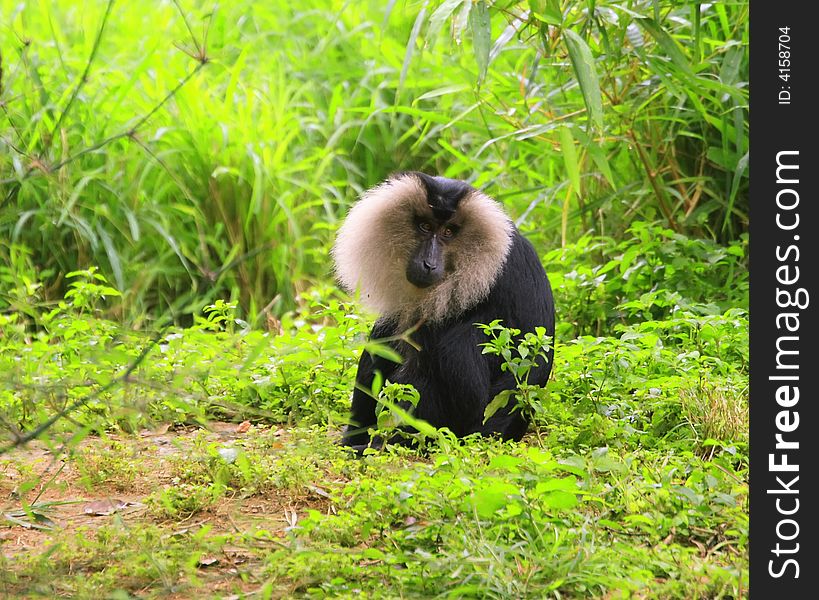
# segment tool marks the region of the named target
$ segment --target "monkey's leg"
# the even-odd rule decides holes
[[[482,423],[474,430],[484,436],[489,436],[498,435],[504,440],[512,440],[519,441],[527,431],[529,423],[522,417],[519,411],[511,412],[509,408],[499,411],[488,419],[486,423]]]

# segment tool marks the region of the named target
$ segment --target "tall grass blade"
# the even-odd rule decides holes
[[[603,131],[603,110],[599,79],[596,70],[594,58],[588,45],[578,34],[569,29],[563,29],[563,37],[567,47],[573,68],[579,84],[591,123],[599,131]]]

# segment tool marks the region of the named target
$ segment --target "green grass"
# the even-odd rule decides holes
[[[102,318],[116,292],[94,271],[77,274],[65,300],[54,309],[32,305],[31,315],[6,315],[0,325],[0,404],[5,446],[59,415],[37,444],[2,457],[0,487],[16,490],[2,510],[16,519],[5,529],[20,532],[22,520],[45,528],[26,535],[22,551],[6,541],[2,587],[7,593],[81,597],[126,596],[269,597],[564,597],[739,598],[748,589],[748,319],[742,306],[747,275],[740,270],[734,296],[722,297],[728,308],[696,301],[699,296],[718,298],[724,272],[734,272],[743,256],[638,224],[658,240],[654,252],[676,254],[674,277],[664,276],[661,290],[630,301],[631,285],[657,276],[652,250],[644,252],[645,269],[633,267],[628,245],[610,256],[615,265],[590,263],[587,248],[612,245],[606,238],[585,239],[555,258],[566,271],[554,280],[557,303],[567,311],[558,330],[553,381],[537,397],[533,432],[518,444],[433,434],[423,455],[400,447],[355,459],[338,446],[358,354],[365,345],[368,319],[331,287],[312,289],[270,334],[252,329],[237,316],[237,305],[217,300],[187,328],[170,327],[157,339]],[[601,307],[611,307],[605,336],[575,334],[581,305],[571,268],[597,282],[592,294]],[[118,516],[82,517],[87,502],[102,498],[124,499],[138,506]],[[703,251],[715,258],[708,278],[701,270]],[[679,277],[690,282],[687,297],[671,284]],[[61,469],[45,448],[66,461]]]
[[[237,597],[740,598],[748,591],[747,1],[709,4],[590,2],[380,2],[150,3],[0,0],[0,445],[0,593],[14,597],[139,598]],[[534,426],[522,443],[461,439],[433,430],[423,454],[396,447],[354,460],[338,446],[357,364],[372,318],[333,285],[328,243],[351,202],[367,187],[403,168],[467,179],[502,201],[539,253],[553,284],[558,312],[553,378],[546,390],[526,391]]]
[[[293,305],[293,290],[307,278],[328,276],[322,253],[329,229],[362,187],[405,165],[392,159],[396,126],[372,124],[351,155],[363,123],[356,110],[378,102],[377,81],[361,82],[378,76],[369,65],[377,53],[385,74],[397,68],[401,47],[389,37],[381,41],[365,6],[351,5],[336,22],[335,7],[322,3],[293,7],[226,6],[207,16],[211,9],[182,13],[170,2],[150,11],[120,3],[112,9],[85,84],[80,86],[77,75],[85,67],[106,3],[96,3],[81,11],[70,3],[26,7],[8,27],[31,42],[24,46],[13,36],[5,36],[6,109],[3,170],[5,206],[17,209],[1,215],[9,240],[24,240],[34,254],[33,260],[59,290],[59,275],[94,260],[123,291],[128,316],[165,306],[185,289],[205,293],[209,286],[238,289],[243,308],[254,315],[271,302],[274,312]],[[53,142],[43,141],[66,107],[70,107]],[[204,47],[203,27],[207,30],[206,64],[189,55]],[[382,162],[369,166],[360,158],[365,148]],[[79,90],[76,101],[68,104],[73,91]],[[222,280],[220,270],[234,264]]]
[[[679,7],[657,3],[643,14],[617,2],[597,3],[591,19],[584,3],[549,2],[526,22],[519,20],[526,2],[486,8],[484,3],[393,4],[312,0],[306,3],[158,3],[151,8],[97,0],[79,6],[72,2],[0,3],[4,23],[0,128],[0,255],[12,274],[37,269],[42,300],[61,298],[67,272],[96,265],[124,294],[114,313],[138,325],[172,306],[188,317],[208,301],[179,302],[192,290],[197,298],[217,295],[238,301],[245,318],[257,324],[294,306],[296,293],[329,276],[325,248],[340,218],[357,194],[395,170],[418,169],[467,179],[503,200],[541,250],[565,244],[591,231],[620,238],[634,219],[661,220],[674,231],[731,242],[747,230],[747,2]]]
[[[423,460],[397,451],[357,460],[348,457],[320,430],[295,429],[282,436],[264,428],[251,430],[248,438],[195,445],[176,457],[171,480],[154,481],[158,489],[143,498],[148,510],[76,525],[77,518],[56,520],[65,530],[38,534],[38,550],[6,557],[0,586],[7,594],[89,598],[110,596],[160,598],[175,593],[185,597],[313,597],[427,597],[443,595],[486,598],[693,597],[738,598],[747,593],[747,463],[725,452],[707,461],[685,451],[668,453],[637,448],[575,452],[520,444],[473,440],[436,449]],[[229,445],[239,450],[235,464],[219,461],[215,449]],[[155,466],[150,451],[140,461]]]
[[[98,597],[121,589],[141,597],[162,597],[170,592],[209,597],[240,591],[279,595],[352,597],[361,592],[370,597],[422,597],[444,594],[466,597],[583,597],[643,595],[666,598],[739,597],[747,587],[747,484],[747,464],[726,454],[707,462],[689,452],[661,454],[641,449],[579,452],[549,451],[525,444],[470,441],[466,446],[444,446],[423,460],[390,453],[356,461],[346,457],[321,431],[293,430],[284,438],[262,429],[235,443],[241,458],[231,465],[216,460],[215,449],[226,443],[199,444],[176,458],[174,482],[146,498],[149,512],[59,534],[40,534],[47,553],[12,557],[1,584],[8,593]],[[241,507],[265,502],[277,509],[250,522]],[[236,517],[231,525],[218,516],[227,509]],[[201,562],[214,555],[222,563],[211,567]],[[232,557],[242,558],[231,574]]]

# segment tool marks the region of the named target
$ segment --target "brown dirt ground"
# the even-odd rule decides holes
[[[331,510],[329,499],[314,493],[305,495],[276,490],[250,497],[226,497],[187,520],[160,522],[148,513],[145,500],[155,490],[173,484],[168,458],[179,454],[192,445],[192,436],[200,434],[198,429],[171,431],[164,427],[154,431],[144,431],[138,436],[130,437],[110,435],[107,439],[119,442],[139,454],[139,462],[143,467],[127,485],[96,484],[90,488],[83,484],[81,475],[64,456],[56,456],[43,444],[35,442],[4,455],[0,461],[0,536],[0,552],[13,565],[19,557],[40,555],[61,539],[66,539],[84,529],[93,531],[117,518],[134,525],[146,521],[167,528],[169,532],[192,532],[209,525],[211,535],[264,529],[276,536],[284,537],[286,528],[306,514],[308,508],[323,511]],[[254,558],[245,548],[229,546],[201,566],[200,577],[207,591],[214,594],[235,592],[240,579],[236,575],[240,570],[245,576],[253,571]],[[6,520],[5,514],[21,509],[22,504],[16,490],[24,478],[31,479],[32,473],[39,477],[40,485],[24,494],[27,502],[56,503],[46,514],[57,525],[50,530],[25,527]],[[226,441],[246,435],[243,427],[234,423],[210,423],[207,436],[214,441]],[[80,448],[106,442],[91,435],[80,444]],[[250,592],[262,583],[251,579],[240,586]],[[287,434],[281,430],[274,433],[284,439]],[[116,508],[111,514],[93,514]],[[255,427],[248,434],[259,433]],[[173,600],[177,595],[164,596]]]

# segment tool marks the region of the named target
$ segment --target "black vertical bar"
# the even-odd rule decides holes
[[[751,260],[750,299],[751,331],[750,444],[750,587],[753,598],[817,598],[815,579],[819,573],[816,512],[819,508],[815,480],[819,456],[817,408],[819,402],[812,376],[819,352],[815,313],[819,306],[816,279],[819,234],[813,231],[819,169],[813,149],[817,100],[812,91],[819,55],[815,48],[819,32],[809,14],[810,3],[757,1],[751,4],[750,21],[750,182]]]

